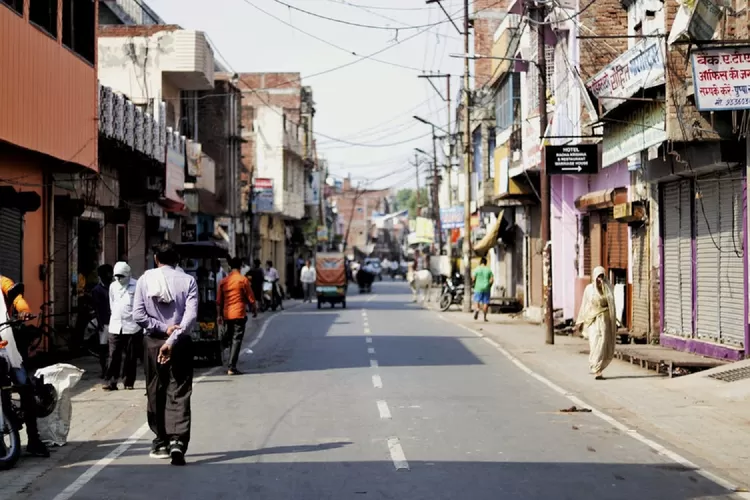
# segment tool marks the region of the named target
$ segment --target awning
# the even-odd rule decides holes
[[[578,210],[585,211],[603,209],[612,207],[616,204],[627,203],[627,188],[623,187],[609,189],[591,192],[578,197],[575,201],[575,205]]]
[[[501,210],[496,219],[492,224],[484,237],[476,244],[475,244],[473,249],[476,254],[481,255],[485,255],[489,250],[495,246],[502,230],[504,230],[508,223],[504,219],[504,210]]]

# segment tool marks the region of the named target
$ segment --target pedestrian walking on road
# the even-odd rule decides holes
[[[156,268],[147,271],[137,282],[133,310],[134,321],[145,330],[145,354],[144,367],[148,399],[147,412],[149,427],[156,436],[153,441],[150,457],[163,459],[170,458],[173,465],[184,465],[191,432],[191,400],[193,376],[193,358],[191,332],[197,318],[198,306],[198,289],[195,279],[190,275],[175,269],[180,258],[172,242],[166,241],[157,246],[154,257]]]
[[[101,370],[101,378],[106,380],[109,348],[109,324],[111,313],[109,299],[109,288],[113,278],[113,268],[108,263],[97,267],[98,283],[92,288],[91,295],[96,316],[99,340],[98,344],[99,348],[98,352]]]
[[[494,281],[494,277],[492,272],[487,265],[487,259],[483,257],[480,262],[480,266],[475,269],[472,277],[474,294],[473,299],[476,305],[476,309],[474,313],[474,320],[478,319],[479,313],[483,311],[483,318],[485,322],[488,321],[487,317],[490,299],[492,285]]]
[[[600,266],[594,269],[592,275],[592,282],[585,289],[576,325],[582,332],[583,337],[588,339],[590,347],[589,363],[591,372],[598,381],[603,379],[602,371],[610,364],[614,356],[616,340],[616,313],[613,288],[606,276],[604,268]]]
[[[265,276],[265,274],[262,268],[260,259],[255,259],[253,263],[253,268],[246,275],[250,280],[253,293],[256,300],[262,300],[263,292],[263,287]]]
[[[247,307],[252,308],[253,316],[257,316],[257,306],[255,297],[251,288],[249,279],[241,274],[242,261],[238,257],[230,260],[231,273],[220,282],[218,291],[217,304],[217,317],[220,324],[223,322],[226,326],[225,338],[232,341],[228,369],[228,376],[243,374],[237,369],[237,364],[242,345],[247,322]]]
[[[300,281],[302,282],[304,294],[303,302],[312,302],[312,298],[315,290],[316,274],[315,268],[311,265],[311,261],[308,259],[302,269],[300,275]]]
[[[136,378],[138,354],[143,351],[143,342],[140,328],[133,318],[133,305],[137,282],[132,276],[130,266],[124,262],[117,262],[114,267],[114,279],[109,288],[109,299],[111,314],[109,322],[109,351],[107,371],[107,380],[103,388],[110,391],[118,389],[118,380],[122,378],[125,389],[133,390]]]

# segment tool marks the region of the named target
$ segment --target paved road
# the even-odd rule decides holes
[[[730,498],[725,490],[662,456],[593,415],[558,413],[572,403],[520,370],[484,340],[412,304],[403,283],[378,282],[371,296],[350,296],[349,309],[319,310],[308,304],[274,317],[251,355],[244,356],[242,366],[249,374],[233,378],[218,374],[205,377],[194,389],[194,427],[187,467],[180,468],[147,458],[150,435],[121,444],[138,430],[143,421],[130,422],[116,435],[83,448],[67,465],[43,475],[21,498],[38,500],[91,499],[225,499],[252,498],[273,500],[364,499],[617,499],[652,498],[667,499]]]

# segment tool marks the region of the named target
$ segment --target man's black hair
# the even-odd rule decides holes
[[[113,274],[113,266],[112,266],[108,264],[103,264],[97,268],[97,273],[98,277],[102,278],[106,276],[111,277]]]
[[[260,267],[261,265],[261,260],[259,259],[254,259],[253,263],[255,267]]]
[[[481,265],[486,265],[487,263],[487,259],[484,257],[482,257],[480,261]]]
[[[231,269],[234,270],[239,270],[243,267],[243,263],[242,259],[238,257],[233,257],[235,258],[230,258],[228,262]]]
[[[178,265],[180,258],[173,242],[165,240],[155,246],[155,254],[160,264],[170,266],[174,266]]]
[[[267,260],[269,261],[266,261],[266,265],[273,267],[273,262],[271,260]]]

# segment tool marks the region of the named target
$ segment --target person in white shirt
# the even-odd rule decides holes
[[[109,324],[109,356],[104,390],[118,390],[118,380],[122,378],[125,389],[132,390],[135,384],[138,354],[143,347],[141,329],[133,319],[133,303],[137,281],[132,278],[132,272],[130,266],[124,262],[117,262],[114,267],[114,279],[109,288],[109,297],[111,313]]]
[[[303,285],[304,297],[303,302],[312,302],[312,297],[315,290],[316,274],[315,268],[311,265],[311,261],[307,260],[301,271],[300,280]]]
[[[280,291],[278,282],[280,278],[279,273],[274,266],[272,261],[268,260],[266,263],[266,268],[265,279],[273,284],[273,294],[277,301],[280,306],[282,303],[282,297]],[[281,308],[283,311],[283,304]]]

